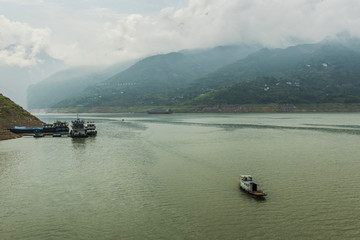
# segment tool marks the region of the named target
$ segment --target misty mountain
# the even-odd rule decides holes
[[[53,106],[56,107],[71,107],[79,105],[84,106],[116,106],[121,105],[125,106],[140,105],[152,105],[152,100],[147,100],[149,96],[153,96],[158,93],[162,94],[177,89],[185,88],[194,81],[211,73],[217,69],[247,56],[257,50],[259,46],[243,46],[225,46],[204,50],[188,50],[166,54],[157,55],[146,58],[138,62],[131,67],[117,74],[105,81],[89,87],[80,95],[65,100]]]
[[[185,89],[184,94],[190,95],[187,97],[190,98],[214,89],[219,89],[231,86],[239,82],[261,76],[277,76],[279,77],[283,75],[289,70],[314,53],[321,45],[319,44],[309,44],[305,45],[302,45],[291,47],[284,49],[262,49],[253,54],[252,54],[247,57],[232,64],[225,66],[222,68],[205,77],[196,80],[192,85]]]
[[[112,77],[98,86],[93,86],[86,89],[80,97],[66,100],[55,107],[69,107],[80,106],[89,109],[95,107],[163,106],[172,106],[180,104],[195,105],[236,104],[283,103],[353,103],[360,102],[360,41],[354,39],[350,41],[327,39],[319,43],[299,45],[282,49],[261,49],[247,56],[226,65],[222,65],[215,60],[224,63],[224,59],[205,57],[204,52],[199,53],[182,52],[159,55],[144,59],[128,69]]]
[[[97,67],[99,68],[89,67],[80,67],[72,68],[57,72],[38,83],[32,85],[28,88],[27,97],[28,109],[38,109],[47,108],[67,98],[71,97],[80,93],[89,86],[105,80],[115,74],[129,67],[133,63],[129,62],[130,63],[119,64],[105,68]]]
[[[27,88],[32,84],[58,71],[65,68],[65,64],[61,61],[53,58],[44,52],[42,52],[37,55],[37,59],[40,61],[34,66],[16,66],[18,65],[10,66],[6,65],[4,66],[0,66],[1,77],[0,86],[1,92],[5,94],[16,102],[22,106],[26,107],[26,102]]]
[[[331,42],[327,41],[320,44],[312,45],[303,45],[282,50],[267,50],[267,54],[261,51],[240,62],[235,63],[239,66],[231,66],[231,69],[243,70],[243,76],[236,71],[233,71],[237,74],[230,74],[231,78],[227,78],[228,82],[232,82],[236,75],[238,83],[222,89],[213,91],[202,95],[193,100],[188,104],[243,104],[282,103],[292,104],[301,103],[360,103],[360,53],[354,48],[349,48],[338,42]],[[211,82],[214,82],[214,77],[210,76]],[[267,61],[270,66],[263,66]],[[245,73],[245,65],[248,70]],[[203,84],[203,78],[200,82]]]

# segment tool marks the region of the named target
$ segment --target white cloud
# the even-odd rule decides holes
[[[47,29],[38,29],[30,27],[28,24],[19,22],[13,22],[6,18],[2,15],[0,15],[0,65],[21,66],[28,66],[35,65],[41,60],[36,57],[44,48],[48,43],[51,30]]]
[[[85,41],[79,41],[69,46],[68,53],[65,58],[69,63],[74,64],[83,58],[84,63],[107,62],[121,61],[127,58],[134,58],[162,52],[174,51],[186,48],[209,47],[218,45],[256,42],[272,47],[283,47],[299,42],[314,42],[341,32],[346,31],[353,35],[359,36],[360,31],[358,27],[360,23],[360,2],[353,0],[338,1],[334,0],[295,0],[291,1],[273,0],[190,0],[187,8],[177,9],[171,7],[165,8],[156,15],[119,14],[106,9],[97,9],[91,11],[107,21],[90,30]]]
[[[27,5],[38,4],[43,3],[43,0],[0,0],[0,3],[10,3],[14,4]]]
[[[21,33],[14,34],[15,26],[1,32],[9,31],[6,38],[14,40],[7,43],[10,48],[1,46],[1,62],[28,64],[35,64],[38,51],[46,46],[48,53],[55,58],[61,59],[70,65],[103,64],[109,64],[159,53],[163,53],[188,48],[210,47],[218,45],[255,42],[271,47],[282,47],[303,42],[315,42],[344,31],[353,36],[360,36],[360,2],[356,0],[294,0],[290,1],[272,0],[189,0],[187,7],[177,8],[173,6],[166,7],[157,13],[127,14],[119,11],[118,1],[105,1],[102,7],[102,1],[80,1],[75,4],[70,1],[59,3],[55,1],[44,2],[33,0],[34,5],[41,6],[43,10],[38,12],[48,14],[38,16],[43,27],[35,29],[24,23],[7,22],[8,25],[17,24],[21,26]],[[139,7],[144,1],[139,0],[131,4]],[[162,1],[168,4],[175,1]],[[20,35],[18,41],[13,37]],[[25,2],[21,0],[12,0],[16,2]],[[3,16],[0,22],[6,22]],[[124,6],[127,1],[120,1]],[[30,34],[34,37],[29,41]]]
[[[347,32],[349,36],[360,37],[360,1],[356,0],[236,0],[158,0],[153,2],[146,0],[39,0],[0,0],[0,68],[1,72],[0,87],[4,93],[10,92],[24,103],[26,85],[42,80],[39,71],[45,69],[40,53],[45,52],[54,58],[62,60],[69,65],[105,65],[144,57],[155,54],[186,49],[211,47],[219,45],[242,43],[258,43],[270,47],[284,47],[295,44],[316,42],[342,32]],[[34,70],[36,77],[19,73],[30,70]],[[55,67],[45,73],[56,71]],[[22,85],[22,93],[18,88]]]

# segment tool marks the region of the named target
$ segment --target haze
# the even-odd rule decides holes
[[[291,1],[271,0],[159,0],[154,3],[144,0],[127,1],[123,0],[10,0],[0,0],[0,92],[11,98],[22,106],[26,105],[26,90],[29,85],[40,81],[58,70],[76,66],[106,66],[152,55],[185,49],[205,48],[223,45],[246,43],[257,43],[269,47],[284,47],[301,43],[312,43],[342,33],[355,37],[360,37],[360,2],[355,0],[295,0]]]

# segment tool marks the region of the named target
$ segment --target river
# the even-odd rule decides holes
[[[47,239],[256,239],[360,239],[360,146],[360,113],[274,114],[176,114],[169,115],[125,114],[81,114],[79,118],[96,121],[98,136],[81,139],[46,137],[42,138],[24,137],[0,142],[0,239],[42,240]],[[257,199],[239,190],[238,181],[239,174],[251,174],[260,186],[268,195],[265,199]],[[46,122],[75,119],[76,115],[44,114],[37,117]]]

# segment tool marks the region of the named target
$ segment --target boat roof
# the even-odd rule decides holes
[[[250,175],[241,175],[239,176],[243,178],[244,177],[248,177],[252,178],[252,176]]]

